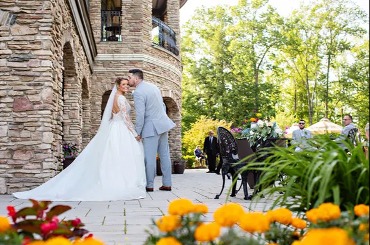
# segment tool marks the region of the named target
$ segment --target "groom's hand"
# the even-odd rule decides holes
[[[141,141],[141,136],[139,135],[135,137],[137,141]]]

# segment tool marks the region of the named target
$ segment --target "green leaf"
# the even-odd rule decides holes
[[[53,206],[46,214],[46,218],[47,220],[51,220],[54,216],[58,216],[63,213],[71,209],[71,207],[66,205],[55,205],[57,206]]]

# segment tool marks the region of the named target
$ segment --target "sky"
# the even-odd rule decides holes
[[[194,12],[196,8],[203,6],[207,7],[211,7],[222,4],[226,4],[235,5],[239,0],[188,0],[185,4],[180,10],[180,24],[183,25],[186,21],[190,19]],[[272,5],[278,10],[281,15],[288,16],[291,11],[299,6],[300,1],[296,0],[271,0],[270,3]],[[369,16],[369,0],[353,0],[354,2],[367,12]],[[310,0],[305,0],[308,1]]]

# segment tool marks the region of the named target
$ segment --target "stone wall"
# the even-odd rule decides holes
[[[10,193],[16,190],[21,190],[36,186],[54,176],[60,168],[62,155],[61,151],[62,137],[62,132],[73,134],[73,128],[67,132],[62,128],[63,114],[63,100],[62,96],[63,72],[71,72],[69,77],[73,83],[76,90],[75,99],[71,100],[70,104],[78,103],[75,107],[81,106],[81,84],[83,78],[90,82],[90,72],[67,4],[63,1],[57,1],[1,0],[0,5],[0,10],[15,15],[15,22],[0,26],[0,145],[0,193]],[[81,142],[80,133],[73,136]],[[63,52],[67,50],[71,52],[66,57]],[[81,124],[81,115],[76,116]],[[68,66],[62,62],[69,62]]]
[[[100,125],[103,99],[103,95],[111,90],[114,80],[118,76],[127,76],[128,69],[139,68],[144,71],[145,79],[159,86],[168,109],[168,115],[177,124],[176,128],[170,131],[170,140],[171,156],[173,160],[181,156],[181,62],[180,57],[152,44],[151,35],[152,23],[151,10],[152,0],[122,0],[122,34],[123,38],[122,42],[101,42],[100,23],[100,0],[90,0],[90,20],[98,51],[93,67],[89,67],[80,37],[67,0],[0,0],[0,7],[0,175],[0,194],[29,189],[43,183],[62,169],[62,142],[73,142],[82,148],[87,144]],[[167,22],[179,35],[178,0],[168,0]],[[132,101],[130,93],[127,97]]]

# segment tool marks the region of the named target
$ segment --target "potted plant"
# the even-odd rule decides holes
[[[181,159],[177,159],[173,161],[173,173],[176,174],[183,174],[185,169],[185,161]]]
[[[162,176],[161,165],[159,156],[157,153],[156,160],[156,175],[158,176]]]
[[[64,143],[62,147],[63,147],[63,169],[64,169],[70,165],[74,160],[77,156],[79,152],[76,144],[68,143]]]

